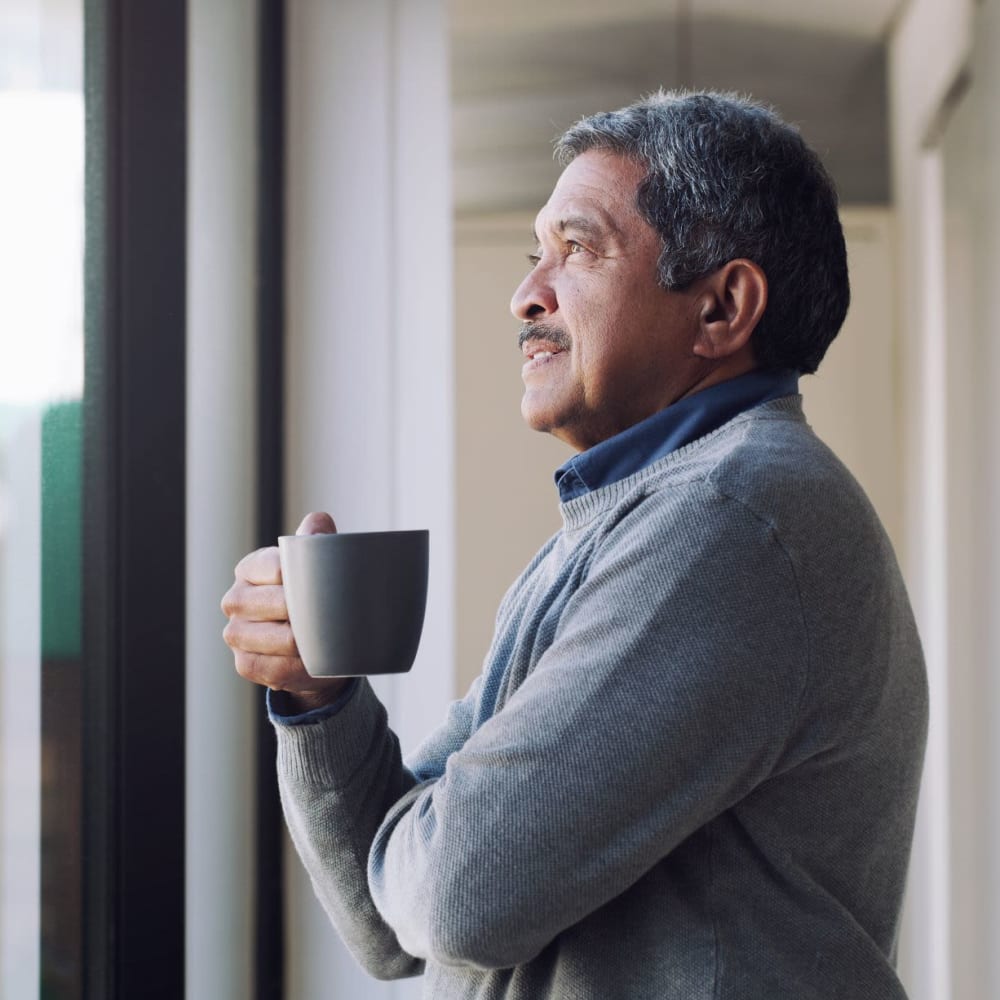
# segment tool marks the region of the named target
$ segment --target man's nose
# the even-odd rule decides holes
[[[554,290],[547,279],[543,265],[539,264],[534,267],[525,277],[513,295],[510,307],[514,316],[522,322],[551,316],[558,307]]]

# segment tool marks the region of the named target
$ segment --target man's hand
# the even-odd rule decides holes
[[[300,713],[333,702],[348,682],[345,678],[314,678],[307,673],[299,655],[289,622],[282,581],[278,547],[266,547],[255,551],[244,557],[235,568],[235,582],[222,600],[222,611],[230,619],[222,636],[234,652],[236,670],[243,677],[255,683],[286,692],[290,708]],[[336,533],[336,525],[328,513],[311,513],[304,518],[296,533],[300,535]]]

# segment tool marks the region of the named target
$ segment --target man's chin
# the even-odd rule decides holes
[[[530,429],[545,433],[552,433],[558,425],[554,418],[551,407],[543,405],[540,400],[532,398],[533,394],[529,389],[524,395],[521,402],[521,414],[524,421]]]
[[[542,406],[542,401],[533,397],[530,391],[525,393],[521,405],[521,414],[528,427],[535,431],[549,434],[578,451],[583,450],[585,446],[577,438],[577,422],[575,412],[564,406],[560,410],[550,404]]]

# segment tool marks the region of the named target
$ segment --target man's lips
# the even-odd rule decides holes
[[[519,337],[519,345],[526,360],[525,369],[548,361],[569,349],[569,337],[560,329],[548,324],[539,323],[531,324],[526,323],[522,326]]]
[[[522,349],[526,359],[522,367],[522,378],[554,362],[566,353],[559,347],[545,342],[534,342],[525,345]]]
[[[563,352],[563,350],[560,346],[543,341],[526,343],[521,349],[525,357],[530,360],[537,360],[541,358],[547,358]]]

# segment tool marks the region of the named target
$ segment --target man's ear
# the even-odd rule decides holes
[[[702,280],[702,287],[699,291],[699,328],[693,347],[694,354],[711,360],[722,361],[748,348],[751,336],[765,310],[768,296],[768,282],[763,270],[754,262],[744,259],[736,259],[729,262]]]

